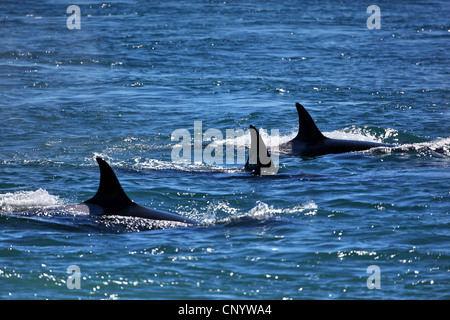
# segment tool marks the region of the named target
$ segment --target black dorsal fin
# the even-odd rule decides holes
[[[313,119],[306,110],[300,103],[296,103],[296,106],[299,118],[299,130],[297,136],[294,138],[296,139],[308,141],[317,141],[325,139],[325,137],[320,131],[317,127]]]
[[[100,182],[98,190],[94,197],[84,202],[86,203],[98,205],[105,209],[117,211],[121,210],[125,207],[133,203],[128,197],[122,188],[115,174],[112,169],[107,162],[102,159],[98,157],[96,159],[98,163],[100,170]]]
[[[270,169],[273,169],[273,165],[270,154],[264,142],[257,129],[252,125],[250,125],[251,144],[247,161],[244,169],[251,171],[255,174],[259,175],[264,174],[268,174]]]

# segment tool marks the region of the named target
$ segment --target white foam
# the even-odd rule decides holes
[[[430,151],[442,154],[443,155],[450,156],[450,137],[446,138],[440,138],[433,141],[417,143],[400,145],[391,150],[394,152],[398,151],[403,152],[407,152],[411,151],[416,152],[420,155],[427,155]]]
[[[0,194],[0,211],[8,213],[15,212],[24,211],[37,208],[53,207],[64,204],[59,198],[59,197],[51,195],[44,189],[39,189],[35,191],[19,191],[12,193]]]
[[[180,162],[166,161],[155,159],[143,159],[139,157],[135,159],[136,164],[134,167],[139,169],[150,170],[176,170],[188,172],[226,172],[230,173],[243,171],[241,167],[225,167],[218,165],[209,165],[209,164],[186,161]]]
[[[270,149],[274,147],[278,147],[278,144],[282,144],[287,142],[291,140],[295,137],[297,133],[295,132],[291,134],[285,135],[276,135],[277,131],[268,130],[261,128],[256,128],[259,132],[261,137],[268,148]],[[230,138],[226,138],[222,140],[216,140],[210,144],[211,146],[220,145],[227,145],[234,146],[238,148],[243,147],[249,148],[251,144],[251,139],[250,132],[248,129],[243,135]]]
[[[221,222],[228,222],[244,218],[250,218],[260,220],[264,220],[274,216],[287,215],[293,215],[301,213],[304,215],[316,215],[318,207],[313,200],[304,204],[298,205],[291,208],[277,208],[262,201],[258,201],[255,206],[247,212],[240,213],[238,209],[231,207],[228,203],[224,202],[214,203],[210,205],[203,217],[203,223],[210,224]],[[229,216],[221,219],[217,216],[219,212],[224,212]]]
[[[258,201],[255,207],[245,214],[243,215],[258,218],[268,218],[274,215],[288,214],[290,215],[298,213],[303,213],[306,215],[315,215],[317,211],[318,207],[313,200],[305,204],[295,206],[291,208],[281,208],[277,209],[272,206],[260,201]],[[308,211],[305,213],[303,212]]]
[[[324,135],[329,138],[335,139],[364,141],[371,142],[382,143],[384,139],[394,136],[398,135],[397,131],[393,129],[386,129],[384,134],[382,137],[378,137],[370,131],[370,129],[366,127],[361,127],[363,128],[353,126],[339,130],[337,130],[330,132],[325,132]]]

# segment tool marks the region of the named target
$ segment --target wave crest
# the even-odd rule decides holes
[[[227,223],[246,219],[259,220],[266,220],[277,216],[277,217],[286,215],[290,216],[298,214],[309,215],[316,215],[318,207],[314,201],[310,201],[306,203],[289,208],[276,208],[273,206],[261,201],[257,201],[255,206],[248,211],[242,213],[236,208],[231,207],[228,203],[222,202],[211,204],[204,215],[203,219],[203,223],[208,224]],[[224,212],[226,216],[222,218],[219,214]]]
[[[63,204],[63,201],[57,196],[49,194],[45,189],[39,189],[35,191],[19,191],[12,193],[0,194],[0,212],[10,213],[23,211],[40,208],[46,208],[58,206]]]

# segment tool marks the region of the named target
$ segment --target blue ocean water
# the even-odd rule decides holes
[[[374,2],[333,1],[64,1],[2,1],[0,8],[0,295],[0,299],[450,299],[450,209],[449,2],[377,1],[380,11],[380,29],[368,29],[366,9]],[[250,136],[226,137],[227,129],[246,132],[250,123],[268,134],[278,128],[280,142],[293,138],[299,126],[294,102],[302,102],[326,136],[392,143],[399,147],[305,159],[280,154],[278,174],[260,177],[244,172],[235,154],[235,163],[173,162],[173,132],[178,129],[190,132],[194,144],[194,122],[201,121],[203,134],[210,129],[223,134],[213,141],[200,141],[203,147],[231,144],[238,148],[248,145]],[[95,157],[101,156],[111,164],[129,197],[139,204],[201,221],[200,226],[151,230],[143,219],[90,219],[84,215],[55,213],[49,207],[85,201],[97,191],[99,175]],[[80,8],[80,29],[68,29],[75,20],[66,11],[70,4]],[[79,267],[80,287],[71,288],[70,265]]]

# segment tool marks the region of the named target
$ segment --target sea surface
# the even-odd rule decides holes
[[[438,299],[450,299],[450,26],[448,1],[143,1],[5,1],[0,6],[0,299]],[[296,136],[298,128],[296,101],[305,106],[323,133],[329,137],[380,142],[396,145],[363,152],[305,158],[273,153],[279,160],[277,175],[256,176],[243,170],[243,159],[238,155],[249,143],[248,125],[255,125],[276,152],[271,133],[278,131],[277,140],[283,143]],[[110,163],[128,196],[140,205],[198,220],[201,225],[154,229],[146,219],[117,217],[100,218],[54,210],[55,206],[81,202],[93,196],[99,186],[98,156]],[[187,147],[183,161],[176,161],[180,143]],[[379,21],[375,11],[366,11],[373,3],[379,7]],[[80,17],[69,9],[70,4],[79,7]]]

